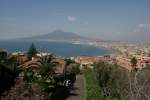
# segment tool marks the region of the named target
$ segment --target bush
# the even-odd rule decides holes
[[[114,65],[101,62],[100,62],[93,64],[94,68],[95,69],[88,70],[90,69],[86,70],[85,75],[87,86],[87,99],[90,100],[129,100],[149,100],[150,96],[150,86],[149,88],[150,80],[150,68],[144,68],[140,70],[134,70],[130,71],[126,70],[121,67],[117,65]],[[95,96],[98,94],[101,95],[102,99],[99,98],[101,97],[96,98]]]
[[[70,67],[71,67],[70,70],[71,73],[79,74],[80,72],[80,67],[79,69],[80,65],[75,63],[76,64],[71,64]]]
[[[86,84],[86,90],[87,100],[104,100],[104,98],[101,92],[100,88],[97,83],[95,79],[94,80],[93,71],[90,69],[86,69],[84,72]]]
[[[15,58],[8,58],[10,59],[6,59],[2,61],[1,59],[0,62],[0,94],[7,90],[11,88],[11,86],[13,86],[15,82],[14,83],[15,79],[20,71],[18,67],[17,66],[18,63],[17,62]]]
[[[102,62],[101,62],[94,64],[94,66],[95,76],[100,87],[101,88],[104,95],[108,100],[108,98],[111,99],[118,99],[120,100],[122,96],[121,97],[123,91],[124,94],[126,92],[122,89],[127,88],[128,88],[128,85],[125,85],[129,82],[128,81],[125,71],[122,70],[116,65],[107,64]]]

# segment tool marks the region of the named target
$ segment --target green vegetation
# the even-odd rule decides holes
[[[15,85],[11,87],[11,89],[5,92],[3,92],[3,96],[1,97],[0,98],[5,98],[1,100],[10,100],[11,97],[11,100],[21,100],[25,99],[32,100],[49,100],[49,98],[53,91],[56,85],[54,78],[54,70],[57,63],[53,62],[52,62],[48,59],[43,59],[40,61],[39,59],[39,63],[36,64],[34,63],[29,66],[22,66],[20,70],[19,77],[15,77],[13,82],[14,84]],[[11,81],[10,78],[9,81]],[[6,80],[5,78],[4,80]],[[6,70],[5,71],[6,73]]]
[[[18,73],[19,75],[20,70],[21,69],[17,68],[18,63],[16,59],[13,57],[11,57],[11,58],[3,60],[0,60],[0,94],[8,89],[13,85],[14,85],[15,81],[14,83],[16,76],[17,78]]]
[[[41,63],[40,61],[41,64],[35,68],[31,66],[31,67],[29,66],[23,69],[23,72],[25,76],[24,75],[24,80],[31,83],[37,83],[42,89],[44,91],[49,93],[51,90],[52,89],[55,87],[54,74],[55,65],[56,67],[57,63],[53,62],[51,62],[47,59],[42,59]]]
[[[34,57],[36,55],[37,51],[35,45],[32,43],[27,53],[28,59],[31,60],[33,56]]]
[[[76,62],[70,59],[65,59],[66,63],[66,67],[67,66],[71,64]]]
[[[87,100],[149,100],[150,96],[149,95],[150,86],[149,88],[150,81],[150,77],[149,72],[150,74],[150,69],[149,67],[138,70],[126,71],[128,70],[123,69],[117,65],[109,64],[103,62],[99,62],[94,64],[93,63],[94,69],[90,69],[86,68],[85,73],[84,71],[86,81],[87,89]],[[97,95],[99,96],[97,99]]]
[[[97,83],[96,79],[94,77],[93,72],[94,74],[93,70],[92,70],[88,68],[86,69],[85,69],[84,73],[86,84],[86,90],[87,94],[86,92],[87,98],[87,100],[104,100],[104,96],[102,95],[101,90],[98,84]]]
[[[124,74],[123,70],[119,69],[117,65],[113,65],[101,62],[94,64],[94,69],[95,75],[94,75],[96,78],[100,88],[101,88],[102,92],[102,93],[105,97],[106,99],[111,100],[115,99],[116,100],[120,100],[122,99],[120,94],[123,90],[122,89],[126,87],[123,87],[127,85],[125,85],[127,81],[125,80],[127,80],[125,76],[125,72]]]
[[[76,63],[73,63],[68,66],[68,70],[70,73],[79,74],[80,72],[80,65]]]
[[[131,64],[134,69],[136,68],[137,62],[137,60],[134,56],[131,60]]]
[[[86,83],[87,87],[87,100],[122,100],[122,94],[121,96],[122,92],[126,93],[121,89],[126,88],[127,88],[125,84],[127,83],[125,82],[128,82],[125,76],[125,73],[123,73],[123,70],[119,69],[117,65],[113,65],[104,63],[102,62],[98,62],[100,63],[96,63],[92,66],[94,66],[94,69],[92,69],[86,68],[86,70],[84,74],[85,74]]]
[[[51,56],[45,56],[40,58],[35,59],[35,61],[30,61],[25,64],[19,66],[19,64],[16,58],[16,56],[9,57],[9,60],[8,58],[0,60],[0,99],[5,100],[5,99],[9,100],[10,98],[16,100],[24,99],[24,98],[32,100],[32,99],[39,100],[48,100],[49,98],[54,92],[57,88],[62,86],[63,88],[63,84],[66,79],[68,79],[72,80],[72,86],[76,79],[75,74],[76,74],[80,73],[79,64],[78,64],[73,61],[69,59],[66,59],[66,66],[64,66],[68,68],[68,74],[67,72],[63,74],[60,76],[56,75],[55,70],[56,70],[56,66],[59,66],[61,63],[58,65],[59,62],[54,62],[52,54]],[[32,44],[29,49],[27,53],[28,59],[29,60],[36,56],[37,51],[34,45],[35,44]],[[43,99],[43,98],[47,98],[48,99]]]
[[[74,61],[69,59],[65,59],[67,68],[67,71],[70,73],[79,74],[80,72],[80,64],[79,64]]]

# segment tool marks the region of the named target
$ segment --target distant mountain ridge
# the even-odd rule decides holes
[[[56,30],[52,32],[47,34],[36,36],[25,38],[23,39],[31,40],[29,39],[36,40],[59,40],[59,41],[63,40],[67,41],[68,40],[89,40],[89,38],[82,36],[79,35],[75,33],[71,32],[67,32],[60,30]]]

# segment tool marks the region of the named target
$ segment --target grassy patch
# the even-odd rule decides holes
[[[87,95],[86,99],[89,100],[105,100],[102,94],[101,93],[100,88],[97,83],[95,79],[94,80],[93,71],[90,69],[86,69],[84,72],[85,79],[86,83],[86,97]]]

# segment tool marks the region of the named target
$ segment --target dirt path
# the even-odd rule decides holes
[[[85,100],[85,91],[84,80],[84,76],[82,75],[77,75],[76,78],[76,82],[74,83],[74,87],[70,89],[67,88],[63,86],[58,87],[53,95],[52,95],[50,100]]]
[[[84,76],[83,75],[79,75],[76,77],[76,81],[74,85],[74,89],[73,89],[69,92],[72,94],[76,94],[74,95],[69,96],[66,100],[85,100],[85,95],[84,82]]]

